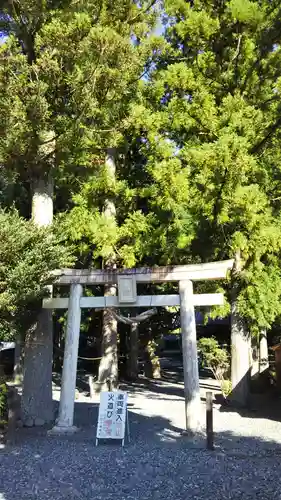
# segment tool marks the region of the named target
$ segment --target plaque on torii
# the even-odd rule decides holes
[[[120,304],[136,303],[137,301],[137,292],[136,277],[133,275],[119,275],[117,279],[118,289],[118,300]]]

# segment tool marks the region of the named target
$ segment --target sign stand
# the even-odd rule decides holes
[[[130,433],[129,418],[128,410],[127,408],[126,415],[126,422],[127,440],[129,444],[131,441],[130,437]],[[96,437],[96,440],[95,445],[98,446],[98,442],[100,438]],[[125,441],[125,435],[124,438],[122,440],[122,447],[124,447]]]
[[[127,404],[127,392],[115,391],[113,392],[102,392],[100,396],[100,400],[98,420],[95,445],[98,446],[99,440],[102,439],[110,439],[121,440],[122,446],[123,448],[125,441],[125,435],[127,432],[127,439],[130,444],[130,435],[129,418]]]

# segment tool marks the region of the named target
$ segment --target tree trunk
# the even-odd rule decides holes
[[[131,325],[130,330],[130,348],[128,364],[128,378],[131,380],[136,380],[138,377],[138,327],[137,323],[135,323]]]
[[[230,397],[234,404],[241,406],[246,406],[248,402],[250,389],[250,378],[251,364],[250,360],[251,342],[251,338],[247,330],[245,322],[238,312],[237,307],[237,302],[238,292],[237,285],[235,281],[235,274],[238,275],[241,270],[240,256],[238,253],[235,260],[234,275],[234,281],[232,293],[231,314],[231,375],[232,391]]]
[[[8,414],[8,418],[6,438],[6,444],[12,445],[15,443],[16,433],[17,421],[20,416],[20,400],[19,396],[15,387],[10,387],[8,391],[7,400]]]
[[[102,358],[100,362],[98,380],[99,390],[106,390],[110,388],[117,388],[118,382],[118,363],[117,340],[117,321],[113,316],[110,309],[105,309],[103,314],[102,345]],[[112,296],[116,295],[116,287],[107,285],[104,292],[105,296]]]
[[[266,329],[264,329],[260,332],[259,345],[259,373],[261,373],[268,369],[269,365],[268,354],[268,350],[267,333]]]
[[[155,342],[152,340],[148,340],[145,347],[145,358],[146,356],[145,365],[145,376],[149,378],[156,379],[161,379],[161,372],[159,359],[155,352],[156,348]]]
[[[14,382],[17,384],[21,384],[23,380],[24,360],[24,343],[22,337],[17,338],[15,343],[14,364]]]
[[[105,309],[103,315],[102,340],[102,358],[99,365],[98,384],[98,390],[104,390],[116,388],[118,384],[118,362],[117,339],[117,321],[113,316],[110,309]],[[115,181],[116,167],[115,161],[116,149],[114,148],[108,148],[105,162],[108,178],[113,185]],[[105,201],[104,210],[104,214],[109,219],[113,219],[116,223],[116,210],[114,201],[109,199]],[[116,269],[116,257],[114,252],[112,250],[112,253],[106,261],[104,268],[109,269]],[[112,286],[106,285],[104,288],[104,296],[112,296],[116,295],[116,286]]]
[[[32,201],[32,219],[35,225],[39,227],[45,227],[51,225],[53,220],[53,182],[51,176],[49,176],[48,179],[39,179],[34,183]]]
[[[24,423],[28,423],[29,426],[34,425],[41,425],[52,422],[53,418],[52,385],[52,357],[53,353],[52,330],[52,316],[51,311],[43,310],[38,316],[37,322],[33,326],[27,334],[25,344],[24,375],[22,405],[22,414]]]
[[[51,422],[53,418],[52,387],[52,367],[53,345],[52,311],[44,309],[40,313],[36,322],[30,330],[26,338],[25,348],[24,371],[22,403],[22,413],[23,421],[29,425],[40,425]],[[35,224],[39,226],[46,226],[51,224],[53,219],[53,183],[50,175],[48,179],[39,179],[34,186],[32,205],[32,218]]]
[[[251,375],[252,383],[254,380],[254,382],[258,379],[259,369],[259,347],[258,345],[259,343],[256,337],[251,339],[251,355],[250,360],[251,358]]]
[[[4,372],[4,368],[2,363],[1,354],[1,350],[0,353],[0,383],[1,385],[4,381],[5,383],[6,377]]]

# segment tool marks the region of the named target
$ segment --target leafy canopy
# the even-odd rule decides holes
[[[243,271],[224,287],[229,300],[234,280],[238,281],[238,309],[252,330],[262,327],[268,327],[281,312],[280,261],[281,228],[280,223],[280,155],[277,144],[280,140],[280,113],[281,109],[280,90],[281,67],[280,30],[280,6],[277,2],[232,0],[228,2],[166,0],[163,18],[166,27],[165,36],[167,44],[143,92],[142,112],[138,116],[138,130],[145,130],[149,142],[150,162],[155,173],[161,145],[165,143],[165,151],[171,150],[170,162],[177,161],[178,186],[182,186],[183,201],[179,205],[185,210],[185,220],[190,219],[189,239],[181,227],[182,238],[168,241],[171,255],[181,240],[185,257],[196,261],[217,260],[241,255]],[[162,168],[163,177],[169,177]]]

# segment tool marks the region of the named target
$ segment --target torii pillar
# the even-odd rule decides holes
[[[201,407],[200,396],[199,375],[197,349],[197,340],[196,331],[195,312],[193,294],[193,283],[189,280],[179,282],[180,309],[182,344],[184,381],[185,407],[185,425],[186,431],[192,433],[197,431],[200,424],[200,411]]]
[[[78,355],[80,330],[81,314],[80,300],[82,296],[83,287],[79,284],[71,284],[69,303],[67,318],[67,324],[62,375],[61,392],[59,410],[59,415],[55,426],[51,432],[57,433],[74,432],[78,429],[73,424],[75,398],[76,382]]]

